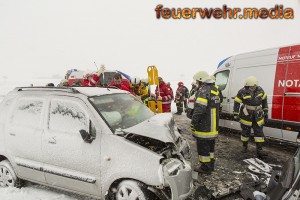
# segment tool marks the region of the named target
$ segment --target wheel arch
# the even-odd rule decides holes
[[[148,189],[148,185],[145,183],[139,180],[131,178],[118,178],[120,179],[116,179],[110,186],[108,191],[104,191],[105,193],[105,200],[115,199],[113,195],[116,192],[114,192],[117,188],[118,186],[122,181],[129,180],[135,181],[141,184],[144,188],[146,190],[154,195],[155,195],[152,191]]]

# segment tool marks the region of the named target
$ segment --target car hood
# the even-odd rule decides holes
[[[166,143],[176,143],[177,140],[180,136],[175,125],[175,123],[173,117],[171,113],[160,113],[162,114],[157,114],[145,121],[132,127],[125,129],[122,131],[126,132],[151,138],[159,140]]]

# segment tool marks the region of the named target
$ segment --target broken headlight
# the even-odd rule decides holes
[[[163,168],[162,166],[164,176],[174,176],[178,174],[179,170],[181,170],[185,168],[183,163],[180,160],[171,158],[172,159],[167,159],[162,162],[162,164]]]

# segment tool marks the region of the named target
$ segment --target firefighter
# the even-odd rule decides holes
[[[142,96],[143,94],[143,88],[144,86],[139,77],[133,77],[132,79],[131,77],[130,84],[130,88],[133,93],[135,93],[136,96]]]
[[[195,168],[194,171],[201,173],[205,173],[210,174],[214,169],[215,157],[214,153],[215,149],[215,139],[218,134],[218,127],[219,115],[218,117],[220,101],[218,89],[214,86],[214,80],[209,76],[207,72],[203,71],[200,71],[194,75],[194,79],[200,89],[196,92],[195,99],[194,112],[193,112],[191,124],[193,135],[196,139],[197,143],[197,149],[199,158],[200,166]]]
[[[148,103],[150,95],[150,88],[148,82],[148,78],[143,79],[141,80],[143,84],[142,93],[141,99],[146,106],[148,106]]]
[[[157,86],[155,91],[156,95],[156,100],[161,101],[162,101],[162,112],[171,112],[171,102],[173,98],[173,96],[170,87],[165,83],[161,77],[158,77],[159,83],[160,84]]]
[[[239,90],[235,98],[234,105],[234,112],[233,112],[235,120],[240,122],[242,131],[241,136],[241,140],[243,144],[242,152],[246,153],[248,149],[248,143],[251,131],[251,128],[253,128],[254,134],[254,139],[256,144],[257,156],[262,157],[268,156],[263,152],[262,146],[265,140],[264,139],[263,127],[264,123],[268,118],[268,109],[267,96],[263,89],[259,86],[256,77],[250,75],[245,81],[245,86]]]
[[[174,102],[176,103],[177,111],[175,114],[181,115],[181,114],[183,111],[183,105],[186,111],[187,107],[187,99],[189,95],[189,90],[184,86],[183,82],[178,82],[178,88],[177,88]]]

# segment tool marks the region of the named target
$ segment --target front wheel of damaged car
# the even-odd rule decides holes
[[[17,187],[19,180],[16,175],[9,161],[8,160],[4,160],[0,162],[0,187]]]
[[[130,180],[125,180],[121,182],[120,182],[117,188],[115,195],[115,199],[118,200],[148,200],[149,198],[146,193],[146,189],[142,183],[136,181]]]

